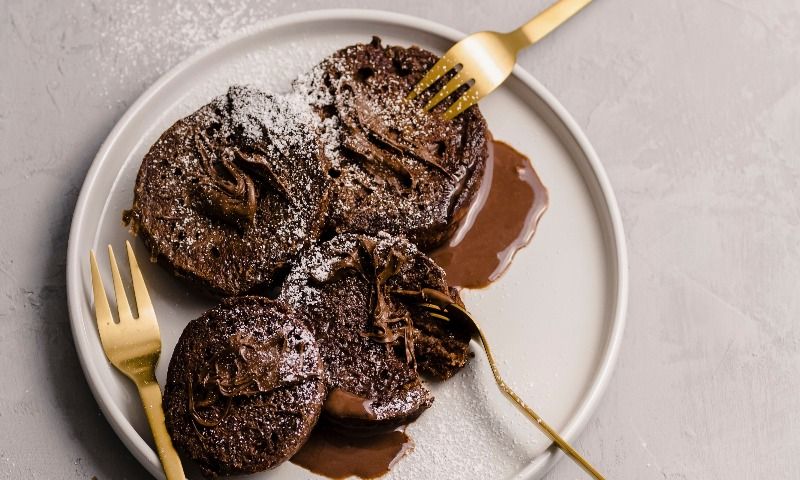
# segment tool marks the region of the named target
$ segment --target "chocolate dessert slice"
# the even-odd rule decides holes
[[[251,291],[255,287],[272,285],[285,266],[299,251],[317,240],[324,224],[329,198],[328,166],[316,127],[319,120],[306,103],[295,95],[273,95],[246,87],[231,87],[227,93],[171,126],[151,148],[142,161],[135,186],[133,207],[123,217],[133,232],[141,236],[152,257],[179,276],[195,281],[215,295],[230,296]]]
[[[478,189],[489,153],[490,134],[478,107],[474,106],[451,122],[442,119],[441,114],[451,102],[446,100],[427,114],[422,108],[442,83],[438,83],[413,101],[405,100],[406,95],[438,58],[432,53],[417,47],[384,47],[376,36],[371,43],[352,45],[336,52],[294,82],[294,89],[307,97],[323,120],[326,143],[333,165],[329,172],[335,184],[335,196],[331,210],[331,224],[337,233],[353,232],[374,235],[381,231],[405,236],[425,251],[444,243],[458,227]]]
[[[418,372],[430,373],[440,378],[449,377],[464,365],[468,358],[469,332],[429,317],[410,298],[422,288],[431,288],[457,297],[457,292],[448,288],[443,270],[405,239],[382,233],[375,237],[352,234],[340,235],[313,248],[301,256],[284,283],[280,298],[297,310],[304,313],[319,344],[325,368],[324,376],[329,394],[323,409],[327,419],[336,424],[355,430],[397,426],[412,421],[431,405],[433,397],[421,382]]]
[[[167,428],[176,447],[198,463],[206,476],[252,473],[272,468],[291,457],[305,442],[319,416],[325,393],[320,356],[316,341],[300,317],[284,304],[261,297],[239,297],[229,299],[188,324],[177,343],[170,362],[164,396],[164,406]]]

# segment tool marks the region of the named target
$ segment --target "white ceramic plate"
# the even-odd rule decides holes
[[[586,137],[556,99],[529,74],[518,67],[503,87],[480,104],[493,134],[529,156],[550,192],[551,203],[530,246],[519,253],[507,274],[486,290],[464,292],[464,301],[484,326],[511,386],[568,439],[573,440],[592,414],[612,372],[622,336],[627,293],[626,253],[619,212],[606,175]],[[93,315],[88,259],[90,247],[104,254],[105,245],[112,244],[121,252],[124,240],[131,238],[119,220],[123,209],[130,207],[135,176],[145,151],[171,123],[201,106],[234,83],[248,83],[274,90],[286,90],[291,79],[336,49],[380,35],[386,44],[418,45],[440,53],[464,34],[435,23],[394,13],[359,10],[313,11],[280,18],[203,50],[174,68],[142,95],[117,124],[101,148],[85,180],[73,218],[68,251],[68,298],[74,339],[88,382],[105,416],[128,448],[155,477],[163,478],[139,401],[132,385],[107,362],[100,345]],[[393,467],[390,478],[531,479],[542,477],[561,456],[543,436],[503,398],[493,384],[484,356],[479,351],[471,365],[450,382],[431,386],[437,401],[409,430],[416,444],[415,451]],[[155,265],[142,265],[161,325],[163,352],[157,375],[163,385],[172,349],[186,323],[212,304]],[[288,462],[276,470],[253,478],[286,479],[313,478],[312,474]],[[140,242],[133,242],[141,260],[149,257]],[[111,278],[105,261],[100,261],[106,280]]]

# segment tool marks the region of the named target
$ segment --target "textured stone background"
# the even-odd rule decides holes
[[[595,145],[617,192],[630,244],[631,290],[628,327],[617,371],[600,408],[577,444],[612,479],[800,479],[800,294],[800,159],[800,3],[796,0],[597,0],[586,12],[521,57],[521,64],[537,76],[569,109]],[[69,331],[65,295],[65,256],[69,222],[81,183],[96,151],[116,121],[149,84],[184,57],[216,39],[269,17],[310,9],[340,6],[385,8],[437,20],[463,30],[510,29],[536,12],[546,2],[517,0],[297,1],[259,0],[136,2],[31,1],[1,0],[0,9],[0,366],[0,478],[114,479],[147,477],[102,417],[82,375]],[[554,480],[584,478],[570,462],[563,461],[548,478]]]

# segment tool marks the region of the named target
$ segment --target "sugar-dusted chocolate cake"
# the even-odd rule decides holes
[[[382,233],[375,237],[351,234],[340,235],[313,248],[301,257],[286,279],[280,299],[304,313],[319,344],[325,368],[324,376],[329,394],[323,410],[330,421],[352,429],[369,429],[375,427],[393,427],[413,420],[432,404],[433,397],[421,382],[418,372],[428,372],[440,378],[449,377],[467,362],[470,333],[431,318],[415,305],[409,294],[428,287],[458,297],[456,292],[448,287],[443,270],[405,239]]]
[[[443,243],[456,230],[478,189],[488,156],[490,137],[485,121],[477,106],[473,106],[453,121],[445,121],[441,115],[449,102],[445,101],[428,114],[422,107],[446,79],[441,81],[413,101],[406,101],[406,95],[438,58],[432,53],[417,47],[383,46],[376,36],[371,43],[352,45],[336,52],[294,82],[294,89],[307,97],[323,120],[327,149],[333,163],[329,172],[335,184],[335,194],[331,210],[331,224],[337,233],[353,232],[374,235],[381,231],[405,236],[425,251]]]
[[[206,476],[252,473],[275,467],[290,457],[304,444],[320,413],[325,393],[325,386],[317,343],[300,316],[282,303],[264,298],[251,296],[228,299],[187,325],[176,346],[170,362],[164,396],[164,407],[167,427],[176,447],[198,463]]]
[[[261,286],[271,286],[287,264],[299,251],[317,240],[324,225],[329,199],[328,163],[316,127],[319,120],[304,100],[295,95],[274,95],[246,87],[231,87],[228,92],[170,127],[149,150],[142,162],[135,186],[133,207],[124,216],[132,231],[142,237],[152,256],[177,275],[198,283],[214,294],[225,296],[241,294]]]

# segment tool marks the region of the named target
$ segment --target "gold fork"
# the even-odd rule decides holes
[[[464,84],[470,87],[442,115],[448,120],[454,118],[487,95],[502,84],[512,71],[519,51],[537,42],[563,23],[592,1],[590,0],[559,0],[528,22],[517,29],[506,33],[487,31],[472,34],[455,44],[444,55],[415,86],[408,96],[409,100],[418,96],[451,70],[456,69],[457,73],[450,79],[448,83],[429,100],[424,108],[428,112]]]
[[[119,322],[115,324],[99,271],[94,251],[90,251],[90,259],[96,318],[103,350],[111,363],[136,384],[157,448],[158,453],[167,480],[185,480],[182,464],[167,431],[163,412],[161,390],[155,377],[155,370],[161,351],[161,337],[154,310],[142,275],[130,243],[126,241],[126,248],[129,261],[138,316],[134,320],[111,245],[108,246],[108,250],[119,317]]]
[[[409,296],[416,297],[419,306],[426,310],[429,315],[444,321],[450,321],[463,322],[467,327],[480,341],[486,354],[493,376],[500,390],[524,413],[530,418],[535,425],[541,429],[544,434],[589,474],[597,480],[604,480],[603,476],[529,406],[509,387],[501,377],[487,340],[479,325],[465,309],[452,301],[447,295],[432,289],[423,289],[418,292],[410,292],[404,291],[398,292]]]

